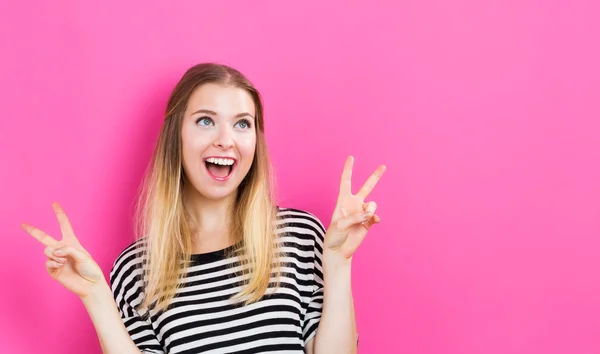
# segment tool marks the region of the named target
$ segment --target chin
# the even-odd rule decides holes
[[[205,198],[212,201],[219,201],[224,200],[235,195],[235,190],[229,192],[219,193],[204,191],[199,191],[200,194]]]

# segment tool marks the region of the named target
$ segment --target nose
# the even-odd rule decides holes
[[[223,126],[222,126],[213,144],[216,147],[222,149],[228,149],[232,147],[234,145],[232,133],[227,127]]]

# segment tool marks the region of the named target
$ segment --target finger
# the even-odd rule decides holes
[[[374,217],[372,217],[374,221],[374,223],[379,223],[381,220],[379,216],[375,214],[372,216]],[[367,211],[368,203],[363,203],[363,210]],[[374,210],[373,212],[374,214]]]
[[[365,211],[369,211],[372,213],[370,214],[375,214],[376,208],[377,210],[377,204],[373,201],[369,201],[371,202],[365,203],[363,205],[363,210]]]
[[[365,214],[372,216],[359,224],[360,228],[355,232],[349,233],[347,238],[344,242],[343,246],[345,250],[345,254],[346,253],[351,255],[354,254],[357,249],[363,241],[367,234],[370,227],[372,226],[374,218],[370,212],[366,211]],[[353,226],[357,226],[356,224]]]
[[[355,213],[349,216],[338,221],[337,228],[341,231],[346,231],[353,226],[357,225],[366,221],[372,216],[372,212],[368,211],[361,212]]]
[[[351,186],[352,172],[354,160],[353,156],[348,156],[345,162],[344,167],[341,178],[340,187],[340,195],[351,194]]]
[[[59,263],[66,263],[67,259],[65,258],[56,256],[53,252],[56,248],[56,246],[47,246],[44,251],[44,254],[49,258]]]
[[[57,262],[53,260],[47,260],[46,262],[46,266],[50,272],[51,269],[63,268],[64,264]]]
[[[22,223],[20,227],[36,239],[43,244],[47,246],[53,245],[58,243],[58,241],[41,230],[33,226],[26,223]]]
[[[64,247],[57,248],[51,253],[54,255],[60,257],[72,257],[75,261],[79,263],[88,261],[88,256],[82,251],[70,246],[62,246]]]
[[[361,224],[362,228],[363,227],[367,230],[371,229],[370,228],[375,222],[373,217],[372,217],[366,221],[362,223]]]
[[[386,169],[386,165],[380,165],[375,171],[368,179],[365,183],[361,188],[357,194],[360,198],[365,199],[369,195],[376,185],[377,183],[384,173]]]
[[[375,212],[377,208],[377,204],[375,202],[371,201],[371,202],[365,204],[365,211],[370,213],[372,215],[369,219],[362,223],[363,227],[368,230],[372,225],[374,222],[374,218]]]
[[[344,243],[344,246],[348,254],[354,254],[367,235],[370,227],[379,222],[375,220],[380,220],[378,216],[374,214],[370,214],[373,216],[367,220],[359,224],[364,228],[362,230],[352,233],[350,233]]]
[[[69,220],[66,214],[58,202],[52,203],[52,207],[55,213],[58,220],[63,237],[63,239],[77,240]]]

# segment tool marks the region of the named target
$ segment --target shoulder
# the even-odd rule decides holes
[[[142,256],[146,249],[146,239],[142,238],[131,243],[120,252],[113,263],[110,272],[110,283],[113,288],[118,284],[122,283],[131,275],[139,269],[141,271],[142,261]]]
[[[320,219],[315,215],[305,210],[286,207],[278,207],[277,216],[277,225],[278,229],[282,230],[287,234],[293,234],[299,236],[309,234],[314,236],[318,242],[322,244],[325,236],[326,230]]]

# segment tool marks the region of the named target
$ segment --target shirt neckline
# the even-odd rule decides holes
[[[221,260],[226,258],[231,252],[235,250],[241,242],[240,241],[229,246],[225,248],[213,251],[202,253],[195,253],[191,254],[191,261],[195,263],[203,263]]]

